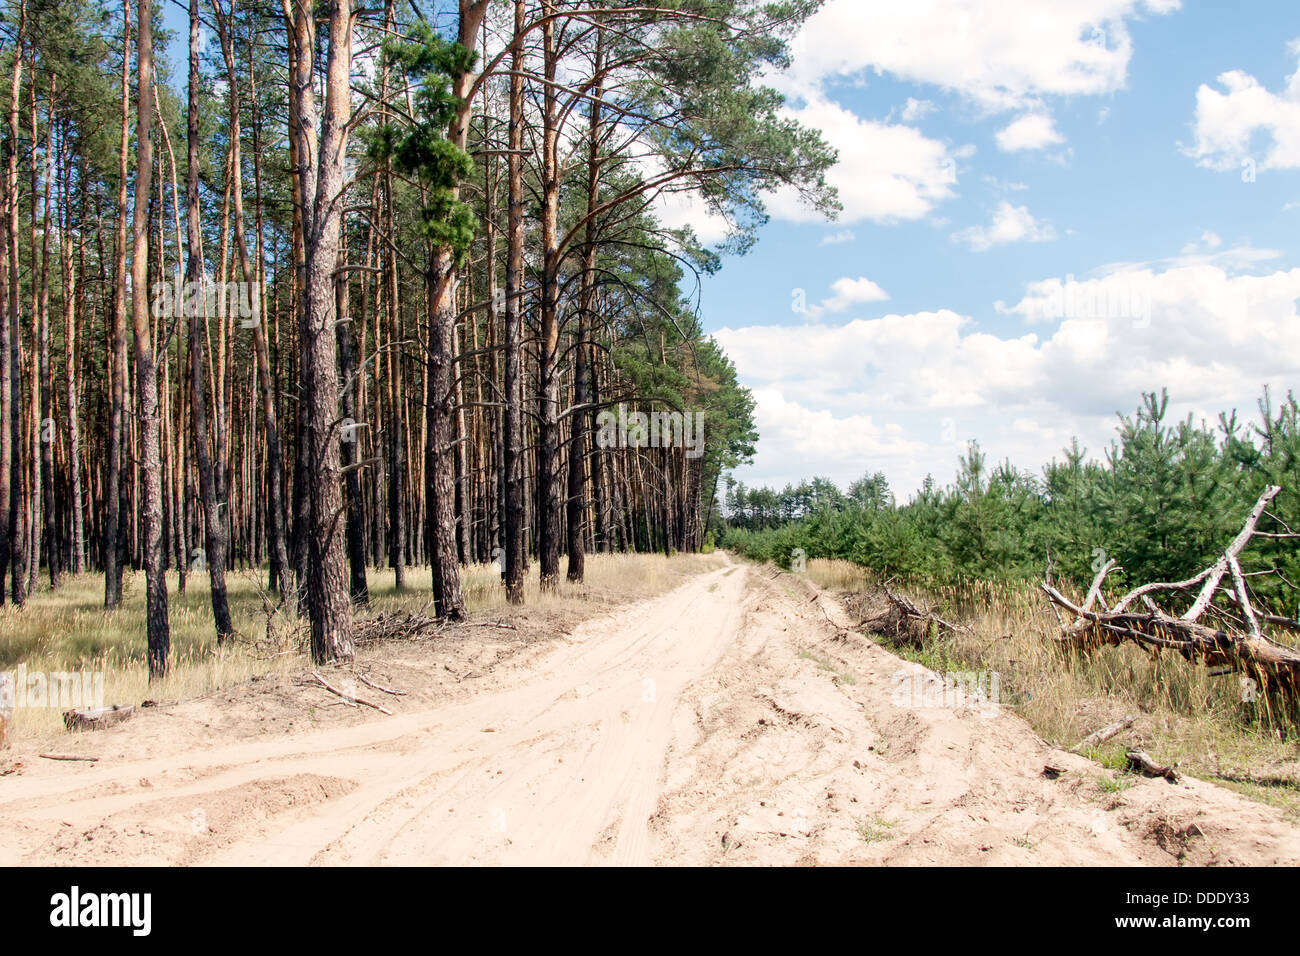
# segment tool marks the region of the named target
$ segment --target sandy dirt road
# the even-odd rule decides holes
[[[1300,864],[1300,831],[1273,809],[1207,783],[1139,779],[1117,793],[1108,770],[1045,745],[1011,709],[979,701],[956,707],[915,692],[928,673],[849,630],[842,607],[800,579],[730,562],[663,596],[616,610],[511,658],[444,701],[386,698],[393,716],[369,712],[341,725],[240,736],[223,743],[184,728],[210,726],[223,701],[181,706],[94,736],[105,757],[97,764],[28,762],[29,771],[0,778],[0,864],[370,865],[477,864],[1245,864]],[[1048,764],[1066,771],[1049,780]]]

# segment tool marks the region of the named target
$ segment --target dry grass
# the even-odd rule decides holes
[[[193,698],[264,674],[299,672],[310,664],[303,645],[304,630],[276,616],[268,638],[268,617],[262,594],[266,572],[232,572],[227,579],[236,640],[217,648],[206,575],[190,574],[186,594],[178,595],[176,574],[168,574],[172,669],[168,677],[150,684],[146,662],[144,573],[124,576],[124,603],[112,613],[103,609],[103,579],[101,575],[64,576],[59,591],[41,590],[31,596],[24,608],[0,607],[0,672],[25,667],[27,672],[102,672],[105,703],[139,703],[145,699],[170,700]],[[557,592],[541,595],[534,563],[526,589],[526,609],[592,609],[665,592],[693,574],[719,567],[720,557],[682,554],[668,558],[662,555],[588,555],[583,585],[561,584]],[[391,572],[370,570],[371,605],[358,616],[389,612],[431,613],[431,570],[411,567],[403,591],[395,591]],[[492,565],[474,565],[462,570],[466,605],[472,617],[504,612],[508,609],[498,570]],[[53,700],[49,706],[15,708],[10,739],[45,734],[61,728],[63,707]]]
[[[1259,703],[1244,702],[1240,675],[1211,676],[1211,670],[1174,655],[1150,656],[1135,646],[1106,647],[1092,653],[1062,652],[1052,640],[1060,626],[1044,597],[1032,587],[982,584],[967,589],[910,594],[942,607],[942,613],[970,626],[971,632],[928,639],[921,651],[895,650],[936,670],[984,670],[999,674],[1001,701],[1023,716],[1043,738],[1066,749],[1121,715],[1139,714],[1134,726],[1089,756],[1110,767],[1122,768],[1124,747],[1138,744],[1163,763],[1177,763],[1190,774],[1222,783],[1300,816],[1300,733],[1279,728]],[[859,592],[873,583],[868,571],[844,561],[809,560],[806,574],[816,584],[836,592]]]

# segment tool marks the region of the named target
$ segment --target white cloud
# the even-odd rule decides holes
[[[837,416],[828,410],[812,408],[787,398],[780,389],[759,387],[753,390],[755,401],[755,421],[762,437],[758,457],[774,466],[760,471],[762,482],[782,485],[813,476],[801,470],[810,462],[816,462],[815,474],[828,476],[844,484],[863,473],[863,463],[897,462],[899,468],[914,467],[925,455],[925,443],[906,436],[899,425],[877,423],[872,416],[860,413]]]
[[[825,310],[834,313],[843,312],[853,305],[888,300],[889,296],[877,283],[865,277],[851,278],[846,277],[835,280],[831,287],[835,294],[820,304]]]
[[[906,100],[900,116],[904,122],[910,124],[915,122],[937,109],[934,103],[928,100],[910,97]]]
[[[1043,95],[1097,95],[1123,88],[1133,46],[1124,21],[1147,12],[1165,14],[1179,5],[1171,0],[1074,0],[1064,3],[1018,0],[990,3],[985,0],[910,0],[906,3],[869,3],[858,0],[831,0],[806,24],[791,46],[794,59],[789,87],[804,92],[816,89],[826,77],[872,71],[956,91],[986,110],[1022,109]]]
[[[1286,169],[1300,166],[1300,68],[1296,69],[1280,93],[1270,92],[1254,77],[1238,69],[1219,74],[1217,80],[1223,92],[1203,83],[1197,90],[1194,128],[1195,144],[1186,151],[1199,165],[1220,171],[1238,168],[1250,161],[1255,161],[1260,169]],[[1292,41],[1291,53],[1300,55],[1300,41]]]
[[[990,175],[985,175],[984,180],[992,189],[1005,192],[1025,191],[1029,188],[1026,183],[1019,181],[1005,181]]]
[[[1015,206],[1004,200],[995,211],[991,223],[986,226],[972,226],[954,233],[952,239],[968,244],[975,252],[985,251],[997,245],[1026,241],[1031,242],[1051,241],[1057,237],[1052,226],[1037,219],[1031,214],[1026,206]]]
[[[1069,314],[1056,314],[1044,332],[997,334],[982,330],[970,317],[946,310],[856,320],[834,326],[820,323],[724,329],[715,335],[756,397],[761,439],[755,465],[739,475],[746,482],[786,481],[823,473],[842,483],[877,468],[885,470],[901,500],[930,472],[943,484],[952,479],[961,441],[977,438],[994,461],[1008,455],[1018,467],[1036,469],[1055,455],[1075,434],[1097,456],[1114,436],[1115,413],[1132,413],[1143,391],[1169,387],[1173,420],[1191,413],[1198,419],[1236,408],[1248,414],[1266,383],[1281,389],[1300,377],[1300,268],[1261,275],[1237,275],[1220,265],[1201,260],[1162,269],[1146,263],[1077,283]],[[1051,312],[1051,298],[1065,283],[1057,278],[1031,284],[1020,302],[1004,310],[1029,317]],[[1146,314],[1135,316],[1097,303],[1128,303],[1139,288]]]
[[[1045,97],[1108,94],[1124,87],[1132,46],[1125,21],[1149,13],[1166,13],[1178,7],[1178,0],[1072,0],[1058,4],[1041,0],[911,0],[903,4],[829,0],[803,27],[791,43],[791,67],[764,78],[789,98],[789,115],[822,132],[841,158],[827,178],[840,192],[846,222],[892,223],[924,218],[938,203],[955,195],[957,160],[974,153],[971,146],[950,148],[909,126],[937,108],[933,100],[909,96],[899,112],[903,125],[860,117],[829,99],[827,84],[836,78],[862,82],[873,72],[954,92],[988,113],[1017,110],[1024,113],[997,134],[1003,150],[1041,149],[1064,142],[1045,106]],[[769,203],[776,219],[804,222],[820,218],[787,189]]]
[[[694,232],[698,240],[706,246],[720,243],[728,237],[731,231],[730,225],[725,218],[714,213],[696,192],[684,191],[662,192],[653,203],[654,213],[665,228],[678,229],[689,226]]]
[[[996,141],[999,148],[1006,152],[1043,149],[1049,146],[1064,143],[1064,138],[1056,131],[1052,116],[1046,112],[1034,111],[1021,116],[996,133]]]
[[[818,245],[823,246],[841,244],[851,242],[856,239],[856,235],[852,230],[844,229],[826,235],[819,241]]]
[[[1218,234],[1206,229],[1199,238],[1183,246],[1181,250],[1181,255],[1191,255],[1203,251],[1212,251],[1222,246],[1222,239]]]
[[[889,295],[877,283],[865,277],[844,277],[836,280],[831,284],[832,295],[815,304],[808,305],[804,312],[809,319],[817,319],[827,313],[839,314],[856,305],[889,300]]]
[[[827,142],[839,152],[839,161],[826,177],[837,189],[844,208],[840,219],[849,226],[863,221],[890,222],[923,218],[939,201],[955,196],[956,161],[943,142],[928,138],[912,127],[862,119],[843,107],[819,95],[800,106],[787,108],[787,114],[812,128],[821,130]],[[791,190],[778,191],[768,203],[773,217],[797,222],[824,221],[823,216],[803,205]]]

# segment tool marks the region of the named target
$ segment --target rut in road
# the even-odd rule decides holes
[[[1097,785],[1110,771],[1046,745],[1010,708],[923,706],[900,690],[920,669],[851,631],[841,607],[801,579],[730,562],[659,597],[593,619],[490,672],[455,700],[338,727],[69,767],[0,780],[0,863],[361,864],[808,864],[881,863],[1132,864],[1300,862],[1300,835],[1277,811],[1200,781],[1140,781],[1119,795]],[[181,723],[161,714],[103,733],[107,742],[172,731]],[[1048,762],[1068,772],[1050,781],[1041,772]]]

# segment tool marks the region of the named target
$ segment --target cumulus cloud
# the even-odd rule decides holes
[[[1030,242],[1050,241],[1057,237],[1051,225],[1035,218],[1025,206],[1015,206],[1004,200],[997,207],[989,224],[972,226],[954,233],[952,239],[968,244],[973,251],[982,252],[998,245],[1025,241]]]
[[[839,152],[839,162],[828,174],[828,181],[837,188],[844,209],[839,219],[849,225],[867,221],[884,223],[923,218],[937,203],[955,195],[956,160],[944,143],[927,137],[913,127],[864,119],[824,97],[819,96],[787,109],[786,114],[812,128],[821,130],[827,142]],[[791,189],[777,192],[768,204],[774,217],[797,222],[822,221],[822,215],[802,204]]]
[[[756,424],[762,437],[758,456],[773,463],[773,468],[765,471],[762,481],[779,485],[811,477],[804,469],[808,462],[816,462],[816,474],[825,475],[845,484],[861,474],[863,462],[893,462],[898,470],[914,468],[925,458],[925,442],[907,436],[900,425],[878,422],[869,414],[860,413],[838,416],[826,409],[814,408],[789,398],[778,388],[760,387],[754,390]]]
[[[1054,456],[1075,434],[1097,455],[1114,435],[1115,412],[1132,412],[1144,391],[1169,387],[1172,415],[1206,417],[1231,409],[1250,410],[1265,383],[1281,390],[1300,377],[1300,268],[1248,276],[1204,259],[1171,266],[1134,265],[1075,283],[1056,277],[1029,284],[1022,299],[1002,311],[1042,322],[1035,330],[998,334],[982,329],[973,318],[945,309],[846,322],[728,328],[716,334],[746,384],[755,389],[762,436],[755,466],[740,476],[747,481],[782,481],[822,472],[841,482],[883,468],[902,499],[929,473],[950,481],[962,441],[977,438],[995,460],[1007,455],[1021,468],[1036,468]],[[827,435],[864,444],[842,455]],[[818,430],[816,444],[801,444],[801,427]],[[788,423],[769,437],[767,421]]]
[[[1222,91],[1203,83],[1197,90],[1194,124],[1195,143],[1185,151],[1201,166],[1220,171],[1238,168],[1253,161],[1259,169],[1286,169],[1300,166],[1300,68],[1296,69],[1280,92],[1270,92],[1253,76],[1238,69],[1222,73],[1215,78]],[[1300,41],[1293,41],[1289,48],[1292,54],[1300,56]]]
[[[1002,129],[998,131],[995,138],[999,149],[1008,152],[1036,150],[1063,143],[1065,139],[1056,131],[1052,116],[1045,112],[1030,112],[1021,116]]]
[[[809,319],[817,319],[827,313],[837,314],[842,313],[855,305],[889,300],[889,296],[877,283],[865,277],[844,277],[834,281],[831,285],[832,295],[823,299],[819,303],[807,305],[803,311]]]
[[[1039,0],[1008,0],[999,4],[978,0],[912,0],[906,3],[865,3],[860,0],[831,0],[806,24],[792,45],[794,61],[789,83],[794,90],[814,90],[827,77],[872,71],[957,92],[988,111],[1022,109],[1044,95],[1096,95],[1123,88],[1133,45],[1124,21],[1148,13],[1163,14],[1177,8],[1177,0],[1073,0],[1069,3],[1046,3]]]
[[[887,300],[889,296],[877,283],[865,277],[851,278],[844,277],[836,280],[831,287],[835,294],[821,303],[825,310],[834,313],[843,312],[853,305]]]

